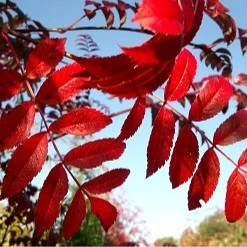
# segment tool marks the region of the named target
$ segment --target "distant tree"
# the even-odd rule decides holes
[[[154,242],[154,246],[177,246],[178,244],[178,240],[173,237],[163,237],[165,238],[158,239]]]
[[[112,192],[109,197],[111,201],[118,209],[118,217],[115,223],[109,230],[105,235],[105,244],[108,245],[119,246],[123,245],[132,246],[138,245],[139,246],[149,246],[150,244],[148,241],[150,232],[149,231],[148,224],[143,220],[142,213],[142,209],[134,205],[128,200],[127,195],[124,191],[120,191],[122,192],[117,194]]]
[[[230,224],[225,221],[224,212],[218,211],[213,215],[206,218],[201,222],[195,232],[190,228],[186,229],[183,233],[180,240],[179,245],[186,246],[246,246],[247,242],[247,228],[244,226],[243,221],[235,222],[237,223]]]
[[[89,213],[86,215],[85,222],[82,228],[80,228],[80,229],[67,244],[73,246],[103,246],[104,244],[104,234],[99,220],[93,215]]]

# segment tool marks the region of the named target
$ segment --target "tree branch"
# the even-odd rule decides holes
[[[99,30],[104,31],[108,30],[113,31],[123,31],[140,33],[149,35],[153,35],[154,33],[148,30],[138,28],[124,27],[114,27],[114,26],[109,28],[105,26],[80,26],[82,27],[77,27],[66,30],[68,31],[72,31],[89,30]],[[14,30],[17,32],[24,33],[33,33],[45,31],[43,30],[38,28],[36,29],[31,29],[33,30],[25,29],[18,29]],[[51,32],[61,33],[61,30],[65,30],[67,28],[47,28],[46,31]]]

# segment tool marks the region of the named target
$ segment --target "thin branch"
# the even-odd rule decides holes
[[[120,26],[114,27],[114,26],[107,28],[109,27],[103,26],[80,26],[82,27],[77,27],[66,30],[68,31],[72,31],[89,30],[99,30],[104,31],[108,30],[115,31],[123,31],[140,33],[149,35],[153,35],[154,33],[148,30],[144,29],[127,27],[118,27]],[[38,28],[36,29],[31,29],[33,30],[25,29],[18,29],[14,30],[17,32],[24,33],[33,33],[45,31],[43,30]],[[46,31],[51,32],[61,33],[61,30],[63,30],[66,28],[47,28]]]

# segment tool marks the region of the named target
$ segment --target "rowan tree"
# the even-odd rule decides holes
[[[227,221],[234,222],[240,219],[244,214],[247,202],[246,163],[246,149],[236,162],[222,149],[247,138],[246,124],[247,120],[245,85],[247,85],[247,76],[244,72],[232,77],[233,66],[229,49],[232,43],[239,42],[243,55],[247,49],[247,30],[237,25],[229,10],[218,0],[144,0],[136,4],[130,4],[122,1],[112,2],[105,1],[99,2],[89,0],[85,1],[84,14],[72,24],[63,28],[49,28],[27,17],[14,2],[8,1],[1,3],[1,42],[0,99],[1,103],[0,142],[1,161],[6,164],[6,172],[1,183],[1,199],[10,199],[20,194],[27,196],[25,188],[42,169],[49,153],[48,145],[54,148],[58,162],[51,169],[42,187],[30,219],[36,223],[32,239],[34,244],[42,237],[43,233],[52,227],[59,215],[61,204],[70,190],[69,179],[76,183],[77,189],[72,196],[72,201],[65,214],[62,231],[65,239],[69,239],[78,231],[88,211],[98,217],[104,230],[108,231],[117,219],[117,208],[100,196],[123,184],[131,170],[123,168],[113,169],[93,178],[78,180],[74,174],[72,167],[82,171],[98,167],[107,161],[115,160],[123,155],[128,138],[135,138],[134,134],[142,123],[147,108],[151,108],[153,115],[153,126],[147,148],[147,163],[146,178],[153,176],[170,158],[169,175],[173,189],[186,182],[190,183],[188,194],[188,209],[193,210],[201,206],[201,201],[208,202],[217,187],[220,171],[219,152],[235,167],[228,179],[225,206],[225,214]],[[150,34],[150,39],[136,47],[121,47],[122,52],[118,55],[103,57],[92,56],[96,45],[89,42],[89,48],[82,44],[84,50],[89,51],[85,57],[69,53],[65,48],[67,33],[77,29],[100,29],[122,30]],[[110,130],[113,117],[127,110],[128,114],[117,136],[90,141],[72,148],[69,152],[63,154],[56,139],[70,135],[83,137],[94,134],[108,126]],[[93,89],[121,100],[134,100],[133,107],[115,114],[104,112],[91,103],[89,95]],[[209,16],[222,31],[222,35],[210,44],[192,43],[200,27],[204,15]],[[206,132],[199,127],[198,123],[215,117],[218,113],[227,111],[227,107],[230,101],[235,101],[237,106],[231,116],[222,122],[215,130],[213,138],[209,138]],[[197,67],[202,65],[195,56],[190,48],[200,49],[200,59],[212,68],[212,73],[195,82]],[[103,26],[79,27],[80,21],[86,18],[91,20],[97,17],[101,12],[104,16],[106,21]],[[185,104],[189,104],[188,115],[175,108],[174,103]],[[207,149],[200,157],[199,135]],[[129,19],[140,27],[136,29],[126,24]],[[115,27],[115,21],[118,17],[119,25]],[[178,125],[178,136],[174,135]],[[86,199],[90,202],[87,209]]]

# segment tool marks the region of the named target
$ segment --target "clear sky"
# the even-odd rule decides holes
[[[234,167],[225,159],[219,155],[221,163],[221,175],[218,187],[210,201],[200,209],[189,212],[187,208],[187,194],[189,183],[187,183],[175,190],[172,190],[168,174],[168,163],[154,175],[145,180],[146,162],[146,149],[151,129],[151,124],[150,111],[147,110],[143,124],[134,137],[127,141],[127,149],[124,155],[116,162],[108,162],[109,168],[124,167],[131,169],[131,174],[126,183],[122,186],[127,192],[132,203],[142,207],[143,211],[143,218],[147,221],[151,235],[152,240],[162,237],[171,235],[178,237],[187,226],[194,226],[199,222],[207,215],[213,213],[216,209],[224,207],[225,193],[226,183],[231,171]],[[23,0],[18,0],[17,2],[23,10],[33,18],[38,20],[48,27],[63,27],[68,25],[83,14],[84,1],[78,0],[69,1],[67,0],[37,0],[33,1]],[[80,55],[80,51],[75,44],[76,37],[79,33],[90,34],[94,39],[100,48],[99,55],[112,55],[120,52],[119,45],[134,45],[139,44],[149,38],[148,36],[139,34],[123,32],[109,31],[86,31],[82,32],[72,32],[61,35],[54,34],[58,37],[65,36],[68,38],[67,45],[67,51]],[[210,43],[221,36],[221,31],[212,21],[205,17],[203,26],[193,42],[204,43]],[[246,17],[247,1],[245,0],[234,1],[230,0],[221,1],[228,7],[240,27],[247,28],[247,21]],[[234,70],[233,75],[243,72],[247,73],[247,54],[243,58],[238,41],[229,47],[233,55]],[[226,115],[219,114],[216,118],[200,124],[201,128],[205,130],[208,136],[212,137],[216,127],[228,116],[234,111],[236,104],[233,102],[230,106],[229,110]],[[114,118],[113,126],[111,126],[95,137],[117,136],[126,115]],[[108,100],[100,94],[95,94],[95,98],[99,96],[102,101],[109,106],[112,112],[127,108],[131,106],[133,102],[131,101],[121,104],[116,100]],[[237,161],[241,152],[246,146],[246,140],[237,145],[228,147],[223,149],[228,153],[233,160]],[[205,67],[204,63],[198,62],[197,80],[207,75],[217,73]],[[91,21],[82,21],[78,26],[83,26],[104,25],[103,18],[99,17]],[[199,61],[198,51],[192,50],[198,60]],[[202,146],[200,152],[202,155],[206,146]],[[162,95],[161,90],[158,94]]]

